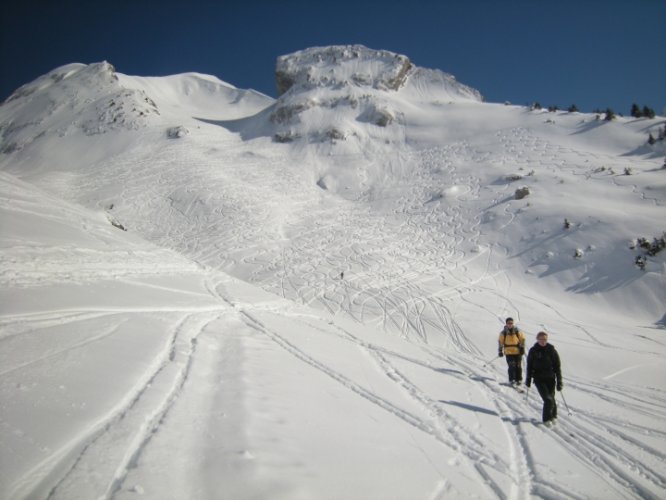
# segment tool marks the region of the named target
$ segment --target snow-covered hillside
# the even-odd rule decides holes
[[[666,251],[648,256],[636,241],[663,237],[666,193],[665,144],[646,144],[664,125],[664,117],[606,120],[593,114],[545,111],[484,102],[480,94],[441,71],[415,67],[406,56],[355,46],[309,48],[277,59],[277,100],[197,73],[152,78],[121,75],[109,63],[65,65],[20,88],[0,108],[0,356],[1,360],[0,495],[4,498],[301,498],[306,499],[521,498],[660,498],[666,494],[665,423]],[[540,425],[541,400],[533,388],[526,396],[506,386],[506,361],[494,359],[504,317],[513,315],[531,342],[538,330],[547,329],[563,360],[566,402],[558,395],[560,422],[552,429]]]

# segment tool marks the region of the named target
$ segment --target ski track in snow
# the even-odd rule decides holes
[[[525,419],[516,416],[526,413],[522,395],[510,397],[504,390],[498,395],[496,377],[488,378],[486,371],[471,368],[475,363],[462,361],[424,346],[428,356],[441,361],[469,378],[481,381],[484,395],[491,402],[502,419],[511,451],[512,463],[506,463],[500,455],[487,448],[487,444],[468,433],[433,400],[392,365],[388,358],[394,357],[409,363],[414,363],[432,370],[432,366],[419,359],[415,359],[365,343],[338,327],[341,338],[355,343],[367,351],[386,375],[423,406],[427,419],[404,412],[316,360],[264,325],[250,314],[246,312],[249,323],[268,335],[278,344],[299,359],[322,371],[354,392],[371,401],[446,445],[459,450],[461,443],[465,443],[465,456],[480,475],[480,480],[489,485],[493,494],[502,497],[505,490],[494,482],[484,469],[489,467],[513,478],[510,497],[525,498],[538,491],[547,496],[558,495],[576,498],[586,498],[585,494],[577,494],[568,487],[564,488],[546,477],[534,477],[533,469],[536,464],[530,449],[530,432],[534,419]],[[626,458],[627,449],[616,444],[606,436],[619,437],[624,444],[636,446],[636,452],[645,451],[659,462],[664,462],[664,454],[637,441],[621,431],[592,417],[583,416],[575,409],[577,415],[584,418],[584,428],[562,419],[550,436],[582,465],[597,474],[601,471],[617,492],[631,490],[639,497],[651,497],[651,491],[636,485],[631,474],[624,472],[628,469],[647,479],[659,488],[664,488],[664,476],[645,461]],[[535,414],[539,413],[540,405],[531,403]],[[650,416],[657,418],[658,410]],[[638,429],[643,433],[649,429]]]
[[[105,174],[115,183],[127,176],[137,186],[153,186],[146,196],[132,189],[130,181],[111,201],[122,219],[142,204],[168,200],[167,205],[153,209],[163,220],[136,221],[142,234],[155,234],[156,243],[169,243],[202,264],[225,270],[252,268],[248,279],[269,291],[304,304],[318,306],[333,315],[345,314],[361,323],[373,323],[429,347],[426,355],[480,382],[478,389],[502,419],[512,461],[505,462],[498,451],[489,450],[444,410],[440,405],[392,364],[391,359],[424,364],[365,344],[343,330],[340,337],[365,349],[384,374],[422,407],[427,419],[400,408],[314,358],[266,326],[249,312],[243,312],[249,325],[263,332],[288,352],[368,400],[455,450],[465,443],[467,458],[494,496],[504,497],[506,488],[496,483],[486,469],[490,468],[511,478],[510,498],[526,498],[533,494],[585,498],[571,489],[563,490],[556,482],[535,473],[535,459],[530,446],[533,422],[517,416],[526,413],[521,397],[498,390],[495,375],[489,379],[487,371],[470,368],[481,353],[467,337],[448,305],[459,299],[473,303],[475,292],[496,297],[497,310],[517,310],[509,300],[511,283],[507,274],[492,267],[492,246],[473,253],[461,249],[463,234],[470,248],[481,244],[480,219],[471,227],[462,227],[465,199],[484,196],[474,178],[457,178],[454,163],[461,161],[488,161],[488,155],[462,143],[447,147],[421,151],[407,160],[418,170],[409,195],[396,200],[393,216],[381,217],[340,200],[322,204],[310,188],[302,188],[302,183],[284,161],[257,156],[254,162],[245,160],[243,172],[229,176],[223,167],[217,167],[217,182],[209,174],[218,165],[233,164],[233,147],[223,161],[214,157],[223,150],[186,157],[191,190],[179,189],[178,168],[186,160],[178,161],[178,148],[165,148],[162,158],[151,157],[142,163],[117,161]],[[580,465],[598,475],[618,490],[649,498],[653,492],[633,485],[632,476],[623,471],[629,468],[663,491],[664,476],[640,456],[645,453],[661,464],[665,456],[652,448],[639,445],[628,460],[614,439],[632,447],[638,443],[623,429],[629,424],[606,422],[575,409],[579,427],[562,421],[549,437],[573,456]],[[561,175],[564,168],[578,176],[579,167],[561,159],[570,156],[580,165],[590,158],[530,136],[526,130],[516,129],[498,137],[508,154],[493,161],[510,161],[514,169],[539,164],[539,170]],[[118,489],[124,471],[150,439],[150,429],[169,408],[165,402],[128,452],[110,492]],[[571,382],[572,389],[612,402],[619,402],[605,390]],[[198,205],[217,207],[210,213],[230,219],[223,227],[198,215]],[[500,230],[515,223],[516,217],[512,202],[504,203]],[[70,189],[85,193],[100,183],[99,174]],[[487,259],[484,273],[477,275],[470,274],[469,261]],[[597,345],[606,345],[582,326],[569,322]],[[448,344],[460,353],[459,359],[434,350]],[[237,209],[250,206],[249,199],[263,199],[265,203],[250,212]],[[154,233],[149,226],[160,227],[168,220],[172,229],[164,234]],[[289,210],[282,209],[282,193],[289,193]],[[447,183],[438,194],[432,190],[445,178]],[[539,414],[539,404],[530,403],[530,413]],[[350,245],[339,248],[332,246],[343,238]],[[197,178],[208,187],[205,191],[196,189]],[[502,202],[502,195],[488,200],[490,205]],[[533,151],[532,156],[516,155],[519,150]],[[446,205],[446,196],[453,196],[457,203]],[[659,414],[640,407],[652,419]],[[216,238],[201,238],[203,232],[216,234]],[[636,431],[654,432],[651,428],[636,427]],[[199,198],[200,191],[208,193],[209,199]],[[345,279],[338,278],[340,270],[345,270]],[[266,236],[258,232],[273,228]],[[619,391],[622,401],[628,394]]]
[[[187,379],[191,359],[196,347],[197,334],[210,322],[217,318],[214,314],[208,318],[190,314],[185,316],[174,329],[160,354],[123,401],[92,428],[80,433],[67,449],[57,451],[48,462],[41,465],[16,483],[20,486],[33,482],[38,475],[50,476],[49,469],[57,470],[69,463],[68,467],[47,493],[46,498],[52,499],[65,498],[86,494],[96,498],[111,498],[121,486],[128,469],[134,467],[143,449],[149,442],[180,392]],[[96,481],[86,481],[88,476],[105,478],[108,483],[105,492],[101,495]]]
[[[168,309],[180,319],[168,333],[165,344],[121,402],[13,483],[15,495],[37,492],[50,499],[83,497],[111,499],[132,487],[127,482],[188,385],[190,371],[196,359],[198,336],[228,309],[239,315],[247,326],[264,335],[283,350],[353,393],[459,454],[477,476],[488,498],[562,497],[584,499],[591,493],[569,480],[564,487],[550,472],[540,453],[543,446],[566,452],[571,468],[580,468],[618,497],[657,498],[666,490],[665,453],[649,439],[666,440],[666,430],[659,426],[666,409],[666,395],[661,388],[625,386],[564,375],[573,415],[568,419],[566,406],[558,401],[560,419],[552,430],[535,424],[542,406],[533,388],[530,399],[498,384],[504,376],[505,367],[481,367],[484,354],[457,319],[461,303],[484,309],[490,319],[503,311],[522,312],[511,299],[514,285],[509,274],[495,263],[513,250],[485,240],[481,216],[474,217],[466,201],[486,202],[500,232],[518,222],[521,206],[514,202],[511,183],[484,191],[478,178],[457,173],[456,164],[495,162],[519,171],[538,169],[536,174],[612,183],[615,188],[658,204],[628,180],[590,169],[602,163],[619,173],[631,160],[560,147],[517,126],[495,135],[504,154],[492,156],[484,147],[462,142],[403,155],[401,161],[411,168],[409,191],[401,190],[387,210],[374,210],[372,192],[361,193],[355,203],[320,192],[285,159],[258,154],[250,158],[236,142],[217,139],[217,148],[182,149],[178,141],[138,159],[136,153],[77,177],[63,176],[49,188],[66,198],[106,211],[160,246],[174,249],[211,271],[226,271],[279,296],[323,311],[322,315],[350,317],[359,324],[377,326],[418,346],[419,355],[409,355],[363,340],[335,323],[324,328],[313,319],[280,309],[233,305],[219,290],[213,278],[205,283],[207,294],[136,281],[159,267],[141,259],[150,257],[129,252],[88,251],[72,257],[72,249],[62,247],[43,249],[18,244],[2,254],[4,279],[21,288],[48,282],[81,283],[99,277],[159,290],[215,299],[219,305]],[[1,377],[62,356],[114,335],[135,314],[160,314],[161,308],[111,306],[88,311],[69,309],[0,316],[0,344],[59,325],[103,319],[110,323],[97,333],[24,362],[0,368]],[[321,334],[357,346],[409,404],[396,402],[323,360],[261,319],[270,314],[284,315]],[[502,444],[488,443],[445,406],[416,373],[423,370],[434,376],[474,382],[471,400],[488,403],[479,413],[497,416],[504,435]],[[574,329],[593,346],[608,349],[619,348],[539,299],[522,294],[521,301],[533,302],[562,328]],[[0,207],[25,214],[37,214],[31,203],[0,198]],[[629,407],[635,421],[617,418],[606,408]],[[80,217],[68,208],[62,213],[47,215],[54,222]],[[123,186],[105,198],[93,198],[107,186]],[[348,161],[357,163],[361,180],[366,174],[358,157]],[[189,179],[185,188],[180,179],[185,168]],[[634,365],[608,375],[607,380],[628,370]],[[176,273],[184,269],[176,266],[163,271]],[[35,264],[50,262],[47,271]],[[7,271],[22,261],[24,268]],[[243,169],[229,167],[242,160]]]
[[[472,435],[465,435],[455,431],[456,426],[450,422],[446,422],[446,413],[437,410],[434,402],[388,364],[382,356],[373,352],[375,358],[389,378],[407,390],[412,397],[416,399],[431,412],[435,412],[436,419],[425,419],[398,407],[328,366],[319,362],[273,331],[269,330],[258,320],[249,313],[245,313],[249,325],[253,326],[267,335],[275,342],[300,360],[321,371],[350,390],[373,403],[421,431],[432,436],[446,446],[455,450],[460,450],[462,441],[474,451],[466,451],[468,458],[478,472],[483,482],[488,484],[493,494],[502,496],[502,488],[494,483],[491,477],[486,473],[482,464],[486,462],[494,463],[501,460],[499,456],[488,452],[481,441]],[[446,427],[446,432],[441,429],[443,423]]]

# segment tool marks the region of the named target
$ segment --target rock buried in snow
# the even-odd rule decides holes
[[[186,128],[182,126],[177,126],[175,127],[171,127],[167,129],[167,137],[171,139],[174,139],[181,138],[189,134],[189,130]]]
[[[530,191],[529,187],[525,186],[518,188],[515,192],[515,199],[518,200],[522,199],[531,194]]]

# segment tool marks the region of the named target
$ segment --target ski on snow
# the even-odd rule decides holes
[[[500,385],[513,388],[514,389],[518,392],[520,393],[524,393],[526,391],[525,390],[522,385],[519,385],[511,383],[500,383]]]

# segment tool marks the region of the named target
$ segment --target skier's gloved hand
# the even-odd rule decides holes
[[[558,382],[557,387],[556,386],[557,391],[562,391],[563,385],[561,382]]]
[[[519,353],[520,355],[524,355],[525,351],[524,347],[522,346],[520,346],[519,349]]]
[[[527,388],[531,387],[531,379],[527,379],[525,383],[526,387],[529,387]]]
[[[498,353],[498,357],[503,357],[504,355],[502,350],[499,350]]]

